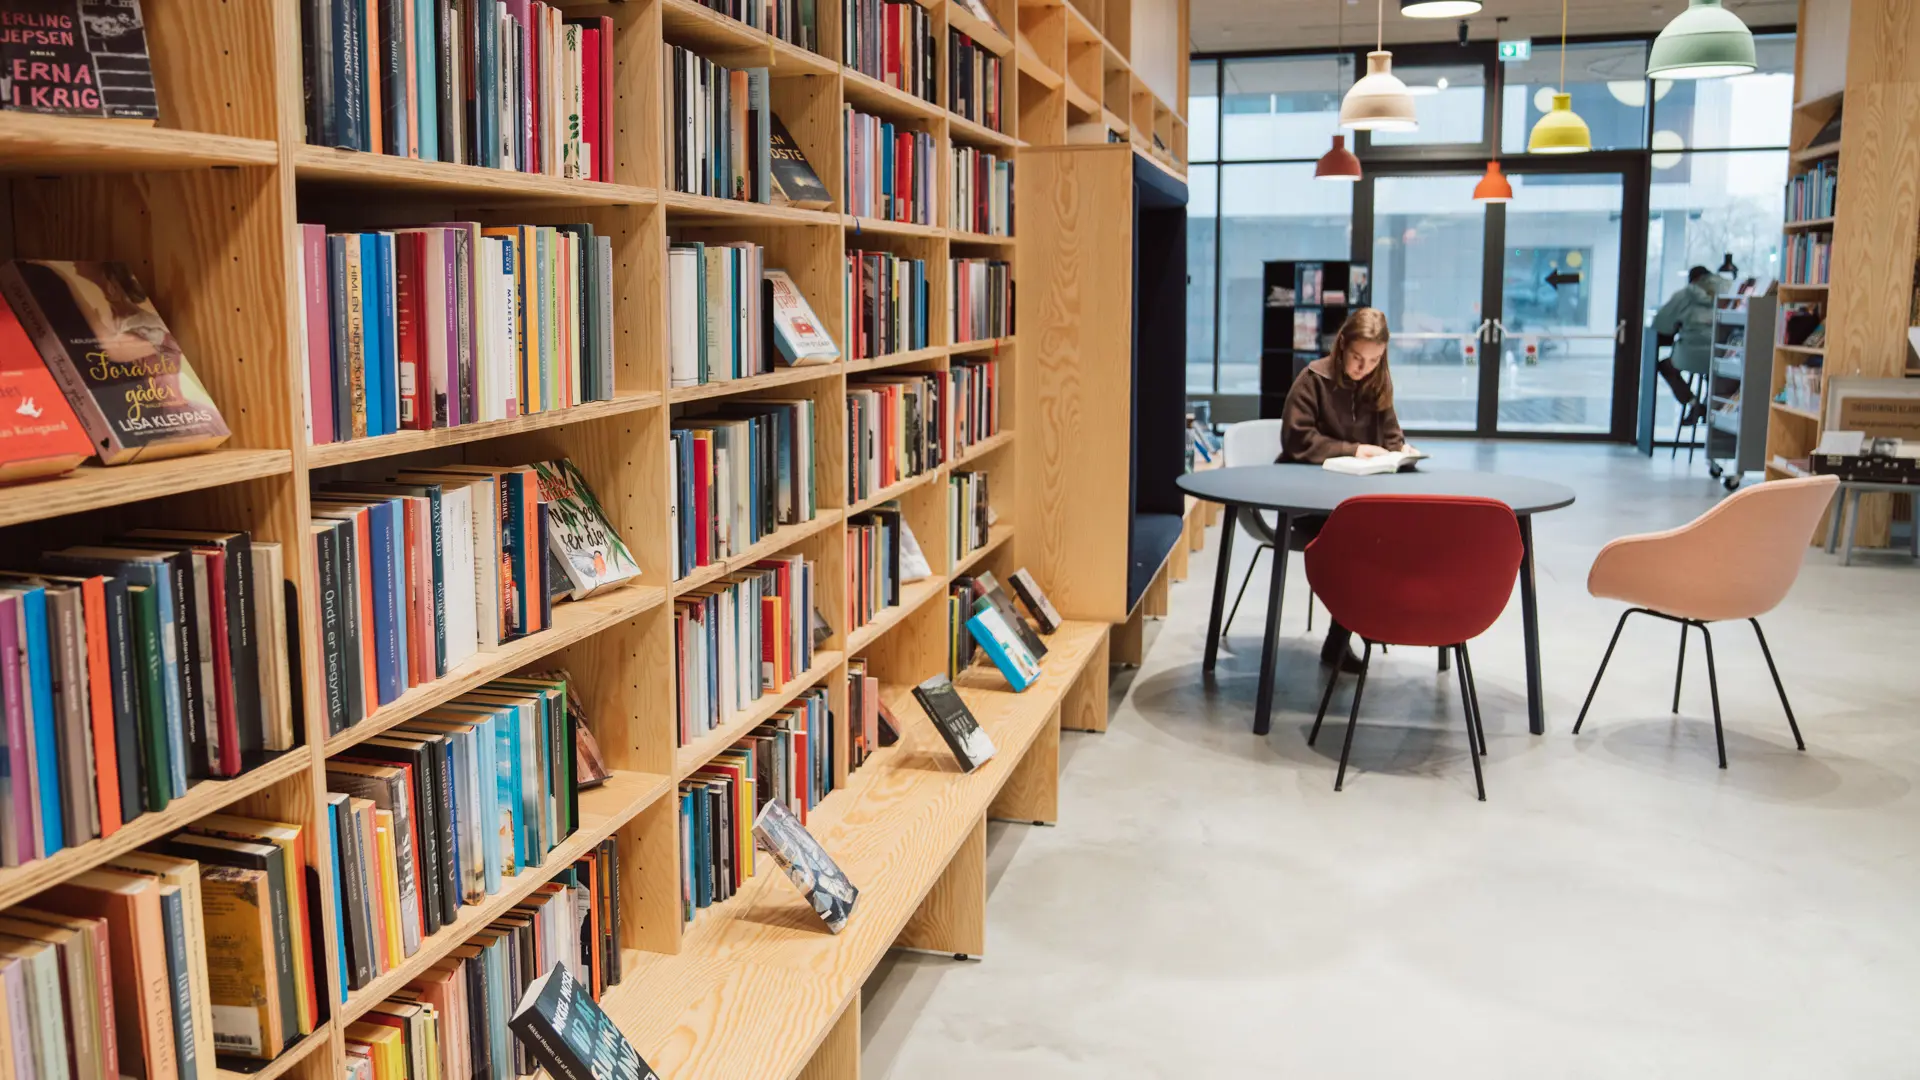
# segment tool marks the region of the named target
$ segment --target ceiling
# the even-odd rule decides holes
[[[1192,47],[1195,52],[1317,48],[1335,45],[1340,19],[1345,18],[1344,40],[1349,46],[1373,41],[1377,0],[1191,0]],[[1566,0],[1570,35],[1656,33],[1686,5],[1687,0]],[[1556,37],[1560,32],[1561,0],[1487,0],[1481,13],[1468,19],[1472,38],[1479,40]],[[1386,44],[1458,40],[1458,19],[1414,19],[1399,15],[1399,0],[1384,0]],[[1794,25],[1798,17],[1799,0],[1725,0],[1726,6],[1753,27]],[[1506,24],[1495,23],[1498,16],[1507,16]]]

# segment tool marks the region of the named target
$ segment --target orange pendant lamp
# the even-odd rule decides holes
[[[1345,135],[1336,133],[1332,137],[1332,148],[1318,160],[1315,170],[1315,178],[1323,180],[1357,182],[1363,177],[1360,160],[1345,147]],[[1338,14],[1337,25],[1336,50],[1344,46],[1344,4],[1339,0],[1334,0]],[[1337,56],[1333,63],[1334,77],[1334,91],[1338,93],[1338,76],[1340,64]]]
[[[1483,204],[1513,202],[1514,193],[1511,183],[1501,170],[1496,156],[1488,164],[1485,174],[1475,187],[1472,198],[1475,202]],[[1496,61],[1492,88],[1495,99],[1499,98],[1501,69]],[[1497,156],[1498,150],[1498,135],[1496,134],[1493,147]],[[1503,17],[1496,21],[1502,25],[1507,20]]]

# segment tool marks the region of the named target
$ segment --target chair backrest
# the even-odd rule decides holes
[[[1226,428],[1224,436],[1224,464],[1228,467],[1273,464],[1280,454],[1284,421],[1277,419],[1261,419],[1239,422]]]
[[[1819,476],[1772,481],[1739,490],[1690,523],[1668,531],[1620,538],[1603,547],[1592,566],[1588,586],[1593,595],[1644,605],[1677,616],[1710,621],[1759,617],[1779,604],[1796,579],[1816,525],[1839,483],[1835,476]]]
[[[1305,553],[1306,574],[1313,590],[1336,620],[1365,639],[1398,645],[1443,646],[1465,642],[1484,632],[1507,606],[1520,566],[1523,551],[1518,523],[1511,508],[1497,500],[1468,497],[1380,494],[1354,497],[1339,503]]]

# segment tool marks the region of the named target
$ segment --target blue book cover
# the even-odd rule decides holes
[[[50,856],[64,848],[64,830],[60,812],[61,794],[53,701],[53,678],[44,587],[22,584],[20,588],[24,614],[27,685],[27,703],[31,709],[31,733],[36,777],[35,798],[41,812],[43,855]]]
[[[696,905],[703,908],[713,903],[712,875],[710,871],[713,853],[707,839],[711,837],[710,802],[705,785],[696,785],[694,797],[695,834],[702,858],[698,859],[696,879],[697,888]]]
[[[438,36],[435,17],[436,4],[427,0],[419,0],[415,3],[416,25],[414,36],[416,45],[415,72],[416,85],[411,96],[418,123],[417,145],[421,159],[430,161],[439,160],[438,145],[438,80],[436,76],[436,63]]]
[[[383,289],[380,273],[377,236],[373,233],[358,233],[362,276],[361,311],[364,396],[368,437],[384,434],[385,407],[382,398],[384,388],[381,358],[383,352],[380,322],[383,309],[377,298]]]
[[[180,1077],[198,1076],[198,1051],[194,1039],[194,1028],[190,1018],[192,1002],[191,978],[186,946],[186,913],[180,889],[176,888],[161,892],[160,903],[167,970],[168,991],[174,1004],[173,1010],[176,1066]]]
[[[988,608],[973,616],[966,624],[973,638],[988,654],[1015,692],[1022,692],[1037,679],[1040,673],[1039,667],[1000,616],[998,611]]]
[[[503,825],[499,800],[497,735],[492,717],[476,717],[475,738],[475,753],[478,760],[478,776],[487,782],[478,785],[481,848],[484,888],[488,895],[498,894],[502,883],[502,853],[500,841]]]
[[[396,304],[397,300],[396,277],[392,232],[374,233],[378,254],[379,291],[375,294],[380,308],[382,434],[399,431],[399,371]]]
[[[682,903],[684,920],[689,921],[694,917],[695,908],[694,895],[694,873],[692,835],[694,824],[693,795],[683,790],[680,797],[682,852]]]
[[[512,868],[517,872],[527,866],[527,832],[521,794],[522,788],[519,727],[515,710],[501,709],[494,712],[494,725],[496,734],[497,788],[496,797],[501,805],[503,825],[510,826]]]
[[[348,961],[346,943],[346,911],[341,881],[344,875],[338,871],[331,875],[336,928],[336,970],[343,973],[352,971]],[[345,798],[329,805],[328,821],[331,851],[338,853],[340,849],[340,836],[339,815],[347,805]],[[348,979],[343,976],[340,981],[338,1002],[344,1005],[348,996]]]

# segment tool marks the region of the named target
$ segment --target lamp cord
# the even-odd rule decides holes
[[[1562,0],[1562,29],[1560,46],[1560,83],[1559,92],[1565,95],[1566,45],[1568,0]]]
[[[1383,36],[1384,4],[1384,0],[1380,0],[1377,5],[1376,38],[1376,51],[1384,51]]]

